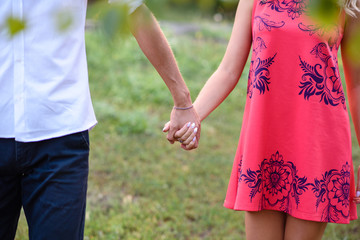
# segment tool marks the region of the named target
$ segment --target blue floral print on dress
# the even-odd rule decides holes
[[[320,102],[324,102],[326,105],[335,106],[341,104],[345,110],[346,108],[345,98],[344,94],[337,65],[337,60],[333,57],[329,55],[329,51],[327,45],[324,43],[319,43],[312,49],[311,54],[320,59],[322,63],[315,64],[314,66],[309,64],[299,56],[300,62],[300,66],[304,73],[301,81],[299,87],[301,90],[298,95],[304,95],[304,99],[308,100],[314,96],[320,96]]]
[[[307,178],[298,176],[298,170],[293,162],[284,160],[282,155],[278,151],[272,155],[270,159],[264,159],[259,166],[259,170],[248,169],[245,173],[240,176],[240,180],[245,182],[251,190],[249,195],[251,202],[257,194],[261,194],[261,199],[259,203],[259,209],[263,209],[269,206],[274,207],[276,206],[279,210],[286,212],[290,211],[294,204],[297,206],[300,204],[300,197],[308,188],[311,184],[307,182]]]
[[[238,166],[238,176],[239,184],[242,180],[241,176],[242,174],[242,160],[243,156],[242,155],[239,163]]]
[[[248,78],[248,84],[247,93],[250,99],[253,97],[254,91],[256,89],[258,89],[260,95],[266,93],[264,92],[269,91],[270,77],[270,72],[269,68],[274,62],[275,56],[276,58],[277,52],[273,56],[263,60],[257,56],[262,50],[267,48],[265,42],[261,37],[257,37],[255,44],[253,48],[253,52],[255,59],[251,61],[251,66]]]
[[[340,42],[340,31],[339,27],[335,24],[332,24],[328,26],[314,25],[306,25],[303,23],[299,23],[298,25],[299,29],[305,32],[308,32],[311,37],[315,34],[321,38],[322,38],[327,41],[332,51],[335,46],[337,51],[340,45],[339,40]]]
[[[260,5],[268,5],[271,9],[276,11],[279,12],[287,12],[289,17],[293,20],[300,17],[305,11],[306,7],[306,1],[304,0],[293,0],[289,1],[283,0],[284,1],[274,0],[262,0],[261,2],[260,0]]]
[[[340,171],[335,169],[330,170],[324,173],[321,180],[316,178],[313,184],[310,184],[313,186],[312,190],[317,198],[316,205],[317,210],[320,208],[322,212],[322,221],[331,222],[337,223],[340,218],[349,218],[350,191],[350,170],[351,168],[347,161]]]
[[[262,31],[266,29],[266,30],[270,31],[274,28],[280,28],[284,26],[285,24],[285,22],[284,21],[278,22],[273,21],[263,17],[257,16],[254,17],[255,24],[257,24],[259,31]]]

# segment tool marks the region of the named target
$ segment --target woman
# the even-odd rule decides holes
[[[360,19],[354,17],[359,11],[356,0],[346,1],[343,5],[343,10],[336,22],[325,29],[312,21],[306,13],[307,1],[301,0],[241,0],[238,7],[232,35],[225,55],[218,69],[206,83],[194,104],[201,120],[205,119],[227,96],[236,86],[247,60],[248,54],[252,44],[252,54],[247,93],[247,100],[239,143],[224,205],[230,209],[246,211],[245,218],[247,239],[321,239],[328,222],[339,223],[346,223],[357,218],[356,205],[360,200],[356,195],[351,150],[350,128],[344,93],[339,75],[337,52],[341,45],[350,108],[358,139],[360,141],[360,65],[353,63],[346,49],[355,29],[360,29]],[[175,135],[187,150],[194,149],[196,140],[194,130],[188,123]]]

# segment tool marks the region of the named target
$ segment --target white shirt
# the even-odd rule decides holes
[[[91,101],[89,88],[84,35],[87,0],[1,0],[0,5],[0,138],[14,138],[18,141],[29,142],[54,138],[89,129],[97,123]],[[24,19],[27,25],[26,29],[17,34],[12,39],[9,35],[7,28],[3,27],[6,20],[9,16]],[[57,26],[59,22],[58,19],[71,18],[71,26],[64,30]],[[123,0],[131,2],[132,11],[141,4],[141,1]]]

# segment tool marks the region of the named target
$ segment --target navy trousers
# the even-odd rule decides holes
[[[28,224],[30,240],[83,240],[84,230],[88,169],[89,143],[88,130],[62,137],[36,142],[24,143],[9,139],[0,138],[0,240],[14,240],[21,208],[23,207]]]

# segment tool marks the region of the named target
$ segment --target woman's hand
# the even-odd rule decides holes
[[[188,122],[178,131],[174,133],[174,139],[175,139],[181,143],[181,147],[186,150],[189,150],[196,149],[198,146],[200,135],[200,125],[197,126],[196,123]],[[168,132],[170,128],[171,123],[170,121],[165,124],[165,125],[163,129],[163,132]]]
[[[167,137],[168,141],[172,144],[176,141],[178,141],[179,135],[175,136],[177,132],[185,126],[190,122],[190,126],[194,126],[193,130],[194,129],[197,128],[197,132],[195,133],[196,139],[195,143],[193,146],[189,146],[185,147],[183,143],[182,148],[189,150],[197,148],[200,135],[201,126],[200,119],[194,107],[192,107],[185,110],[182,110],[174,108],[173,109],[170,116],[170,122],[164,127],[163,132],[168,132]]]
[[[358,167],[357,178],[357,183],[356,192],[356,196],[354,197],[354,201],[356,204],[360,204],[360,166]]]

